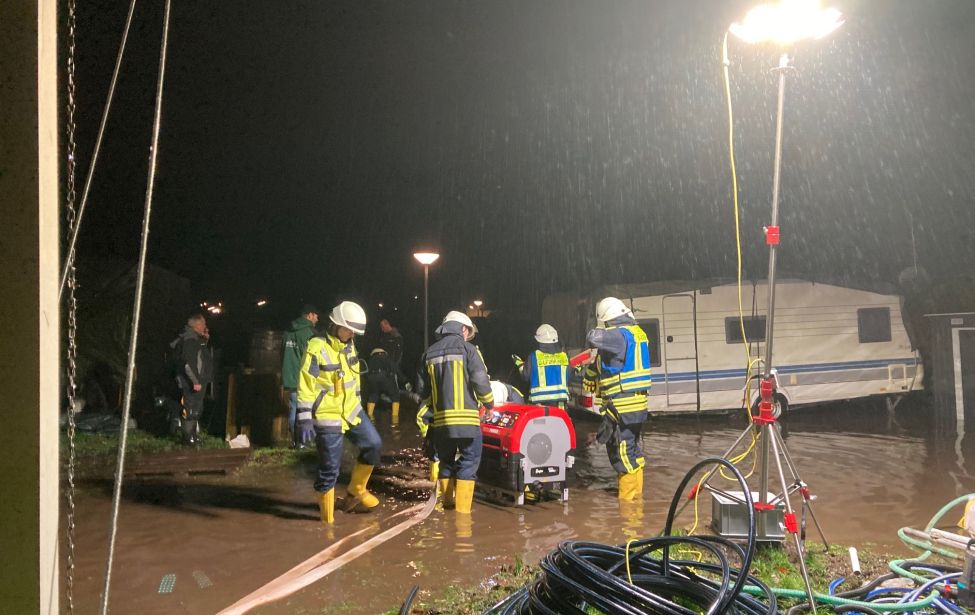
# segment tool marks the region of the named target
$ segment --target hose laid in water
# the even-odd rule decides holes
[[[749,569],[755,546],[755,521],[750,489],[738,469],[724,458],[708,458],[695,465],[685,476],[673,497],[663,535],[614,546],[582,541],[566,541],[541,561],[542,572],[536,580],[487,611],[484,615],[585,615],[591,608],[600,612],[639,615],[650,612],[665,615],[727,614],[732,615],[773,614],[778,613],[775,594],[757,579],[741,572]],[[717,464],[733,472],[744,494],[748,519],[748,540],[744,548],[731,540],[714,536],[670,536],[677,507],[685,488],[700,469]],[[670,550],[679,545],[709,552],[717,563],[705,563],[671,559]],[[758,598],[742,591],[747,586],[760,588]],[[737,568],[730,565],[729,552],[737,561]],[[660,557],[652,557],[660,550]]]
[[[354,537],[364,533],[366,528],[340,540],[329,547],[221,611],[218,615],[242,615],[257,607],[288,596],[333,572],[346,564],[426,519],[434,509],[437,500],[435,490],[426,502],[395,513],[386,519],[387,521],[401,517],[407,517],[394,526],[370,538],[361,544],[340,554],[338,548]]]

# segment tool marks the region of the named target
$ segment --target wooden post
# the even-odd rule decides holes
[[[227,401],[225,425],[225,434],[227,439],[231,439],[238,435],[236,420],[236,373],[230,372],[228,376],[226,393],[227,397]]]
[[[59,613],[59,571],[63,563],[58,556],[59,487],[59,437],[58,414],[62,395],[58,289],[60,264],[59,247],[58,160],[57,5],[55,0],[0,1],[0,48],[3,54],[0,84],[0,213],[4,237],[0,241],[0,310],[0,397],[4,404],[4,424],[0,434],[0,521],[0,614]]]

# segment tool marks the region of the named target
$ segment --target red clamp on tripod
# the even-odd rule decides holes
[[[776,418],[773,411],[776,387],[775,378],[770,375],[762,378],[760,384],[760,392],[759,415],[752,420],[759,424],[771,424],[775,422]]]

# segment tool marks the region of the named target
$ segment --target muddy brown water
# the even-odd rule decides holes
[[[379,614],[400,605],[413,583],[436,595],[451,587],[487,583],[499,566],[519,558],[534,563],[564,539],[584,539],[617,544],[632,536],[656,534],[663,526],[671,496],[686,471],[701,458],[723,454],[745,427],[738,417],[652,420],[644,431],[643,444],[648,459],[644,510],[620,509],[614,493],[615,477],[601,446],[591,442],[596,422],[576,421],[579,444],[569,503],[548,502],[516,508],[476,502],[470,525],[457,523],[454,513],[435,512],[430,518],[291,597],[254,611],[260,613]],[[233,476],[132,481],[126,485],[120,513],[110,609],[114,613],[215,613],[348,534],[364,528],[385,529],[384,518],[415,503],[387,496],[373,514],[337,514],[336,524],[330,532],[320,526],[311,488],[311,467],[248,468]],[[904,525],[923,526],[940,507],[955,496],[975,490],[975,449],[969,441],[935,435],[925,398],[908,399],[891,415],[877,403],[843,404],[794,412],[783,424],[786,443],[802,476],[817,496],[814,507],[829,541],[845,545],[876,543],[901,550],[895,532]],[[110,509],[111,483],[88,480],[77,496],[75,607],[77,613],[97,613],[103,583]],[[391,451],[419,444],[411,416],[402,414],[400,429],[391,429],[388,413],[378,415],[385,448]],[[165,575],[176,575],[171,593],[159,593]],[[701,498],[702,526],[710,517],[710,498]],[[693,523],[693,508],[687,508],[677,523]]]

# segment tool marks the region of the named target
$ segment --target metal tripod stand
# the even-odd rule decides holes
[[[774,405],[775,387],[775,373],[762,379],[759,414],[722,456],[728,460],[749,435],[760,440],[760,484],[757,498],[753,497],[757,523],[756,534],[759,540],[768,541],[770,537],[768,524],[774,519],[773,513],[780,505],[784,505],[783,522],[785,530],[793,536],[800,568],[812,613],[816,612],[815,601],[805,561],[805,510],[809,513],[823,542],[828,550],[829,544],[812,508],[812,496],[808,486],[802,479],[781,435],[778,420],[778,408]],[[709,482],[719,468],[715,467],[705,475],[697,487],[693,489],[684,507],[699,496],[702,489],[744,507],[747,503],[742,495],[717,488]],[[777,493],[769,492],[769,465],[770,457],[774,464],[781,491]],[[798,491],[802,498],[802,523],[798,520],[790,499]],[[783,459],[791,477],[791,482],[787,482],[782,463]],[[771,540],[780,540],[777,535]]]

